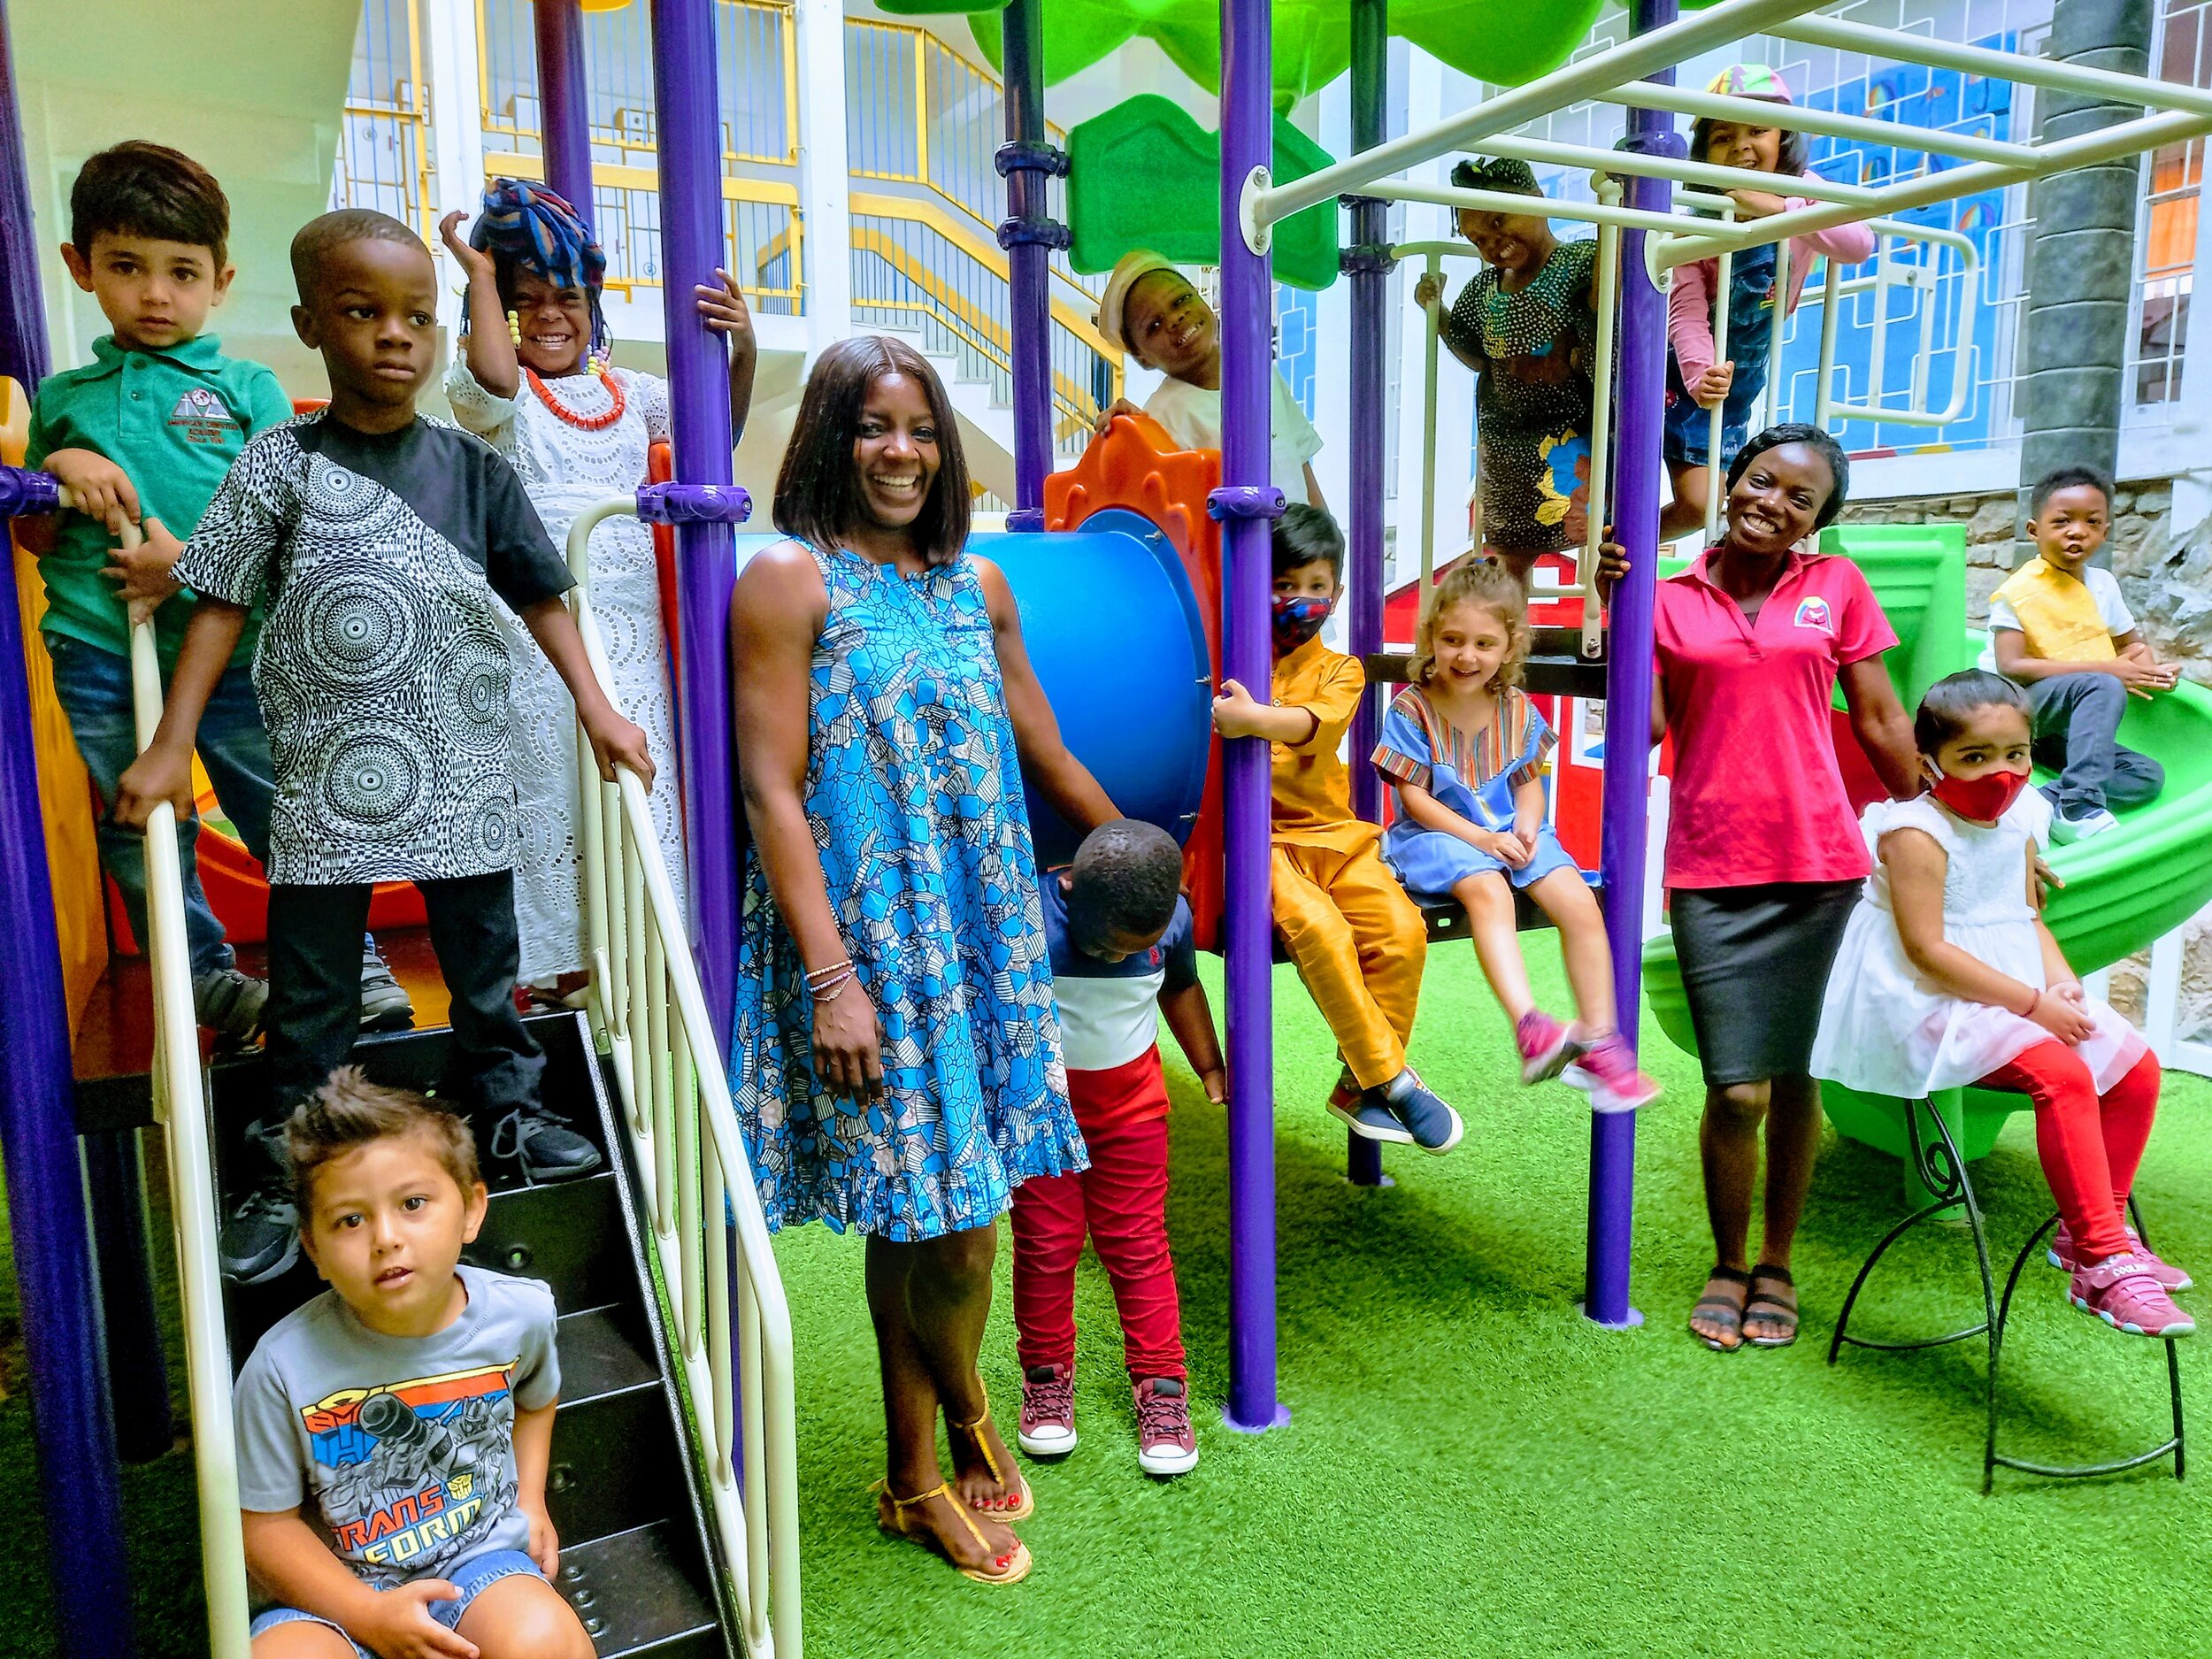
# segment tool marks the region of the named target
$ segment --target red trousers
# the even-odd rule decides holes
[[[1014,1190],[1012,1287],[1019,1362],[1024,1368],[1072,1365],[1075,1356],[1074,1279],[1087,1231],[1111,1285],[1124,1334],[1125,1364],[1133,1381],[1156,1376],[1181,1379],[1186,1374],[1178,1293],[1164,1214],[1169,1176],[1168,1104],[1156,1048],[1129,1065],[1102,1072],[1069,1071],[1071,1101],[1089,1153],[1090,1167],[1082,1172],[1026,1179]]]
[[[2086,1065],[2069,1046],[2054,1038],[2030,1049],[1980,1081],[1983,1087],[2025,1093],[2034,1103],[2039,1157],[2080,1263],[2093,1263],[2126,1252],[2125,1205],[2154,1119],[2162,1074],[2155,1058],[2147,1052],[2132,1069],[2100,1098]]]

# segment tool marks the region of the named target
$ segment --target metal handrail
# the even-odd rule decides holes
[[[211,1659],[248,1659],[250,1612],[232,1396],[232,1376],[217,1239],[218,1202],[213,1179],[206,1091],[194,1002],[175,810],[165,799],[153,806],[144,833],[148,939],[144,941],[153,995],[154,1046],[150,1080],[154,1119],[164,1130],[194,1447]],[[140,754],[150,745],[162,712],[163,691],[150,606],[134,606],[128,634],[134,732]],[[140,543],[139,527],[126,521],[118,538],[126,549]],[[59,504],[75,505],[65,489]]]
[[[802,1653],[795,1409],[790,1317],[721,1053],[663,856],[644,783],[626,767],[604,782],[580,726],[578,810],[590,970],[589,1014],[595,1039],[612,1062],[667,1303],[667,1313],[724,1566],[733,1580],[749,1653],[757,1659],[798,1659]],[[569,599],[594,676],[611,702],[613,683],[589,596],[588,537],[601,522],[637,512],[634,496],[609,499],[576,515],[567,539],[567,560],[577,584]]]

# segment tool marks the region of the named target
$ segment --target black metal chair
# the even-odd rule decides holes
[[[1844,1301],[1831,1342],[1828,1362],[1833,1365],[1845,1344],[1878,1351],[1903,1352],[1935,1348],[1987,1335],[1983,1494],[1990,1494],[1999,1466],[2049,1479],[2081,1479],[2114,1474],[2173,1455],[2175,1479],[2184,1479],[2185,1461],[2184,1418],[2175,1338],[2163,1339],[2173,1425],[2172,1435],[2155,1446],[2124,1458],[2088,1464],[2053,1465],[2019,1458],[1998,1451],[2000,1417],[1999,1372],[2004,1337],[2016,1288],[2025,1267],[2060,1219],[2055,1211],[2034,1231],[2014,1260],[2001,1299],[1995,1293],[1985,1224],[1964,1159],[1943,1116],[1925,1099],[1909,1102],[1906,1114],[1909,1154],[1922,1186],[1932,1198],[1887,1231],[1863,1263]],[[1898,1342],[1850,1336],[1847,1326],[1855,1303],[1876,1264],[1896,1241],[1916,1225],[1951,1210],[1963,1209],[1975,1251],[1985,1309],[1982,1321],[1932,1336]],[[2139,1209],[2131,1196],[2128,1208],[2137,1233],[2149,1247]],[[1923,1112],[1937,1129],[1933,1141],[1922,1133]]]

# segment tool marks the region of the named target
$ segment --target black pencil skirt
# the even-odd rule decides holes
[[[1843,882],[1772,884],[1671,891],[1671,926],[1706,1084],[1716,1087],[1808,1072],[1829,973],[1863,883],[1855,879]]]

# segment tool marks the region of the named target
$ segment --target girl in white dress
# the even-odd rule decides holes
[[[561,548],[578,511],[646,483],[649,445],[670,439],[668,385],[656,375],[610,367],[600,301],[605,257],[570,204],[541,186],[505,179],[494,180],[468,241],[459,238],[460,211],[442,221],[442,239],[469,277],[465,352],[454,360],[445,387],[457,422],[494,445],[516,468],[554,543]],[[578,759],[572,718],[553,669],[519,624],[507,618],[512,680],[512,762],[518,803],[515,885],[523,982],[536,988],[571,991],[585,964],[577,835]],[[591,538],[589,589],[620,709],[646,731],[656,765],[669,779],[677,776],[672,697],[654,547],[648,527],[632,518],[605,522]],[[748,310],[733,280],[718,271],[720,285],[697,288],[701,318],[730,340],[732,434],[741,430],[749,402],[756,354]],[[680,907],[686,893],[680,790],[667,787],[651,795],[656,827]]]
[[[2154,1118],[2161,1073],[2140,1035],[2109,1006],[2087,995],[2038,912],[2033,862],[2052,816],[2048,802],[2030,787],[2030,721],[2026,697],[2012,681],[1977,669],[1950,676],[1930,689],[1916,718],[1916,738],[1931,792],[1914,800],[1870,806],[1862,822],[1876,865],[1834,962],[1811,1063],[1814,1074],[1855,1089],[1915,1100],[1964,1084],[2028,1094],[2035,1109],[2039,1156],[2062,1215],[2052,1258],[2070,1273],[2070,1301],[2120,1331],[2157,1337],[2188,1335],[2196,1327],[2168,1294],[2189,1286],[2189,1276],[2153,1256],[2126,1225],[2125,1203]]]

